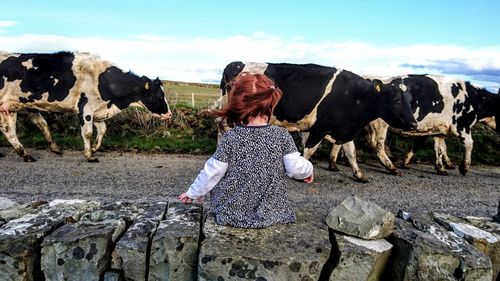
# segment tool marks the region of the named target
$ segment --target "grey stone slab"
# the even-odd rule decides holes
[[[161,221],[153,238],[151,248],[149,274],[149,280],[196,280],[198,253],[201,225],[202,213],[203,211],[201,206],[196,204],[190,204],[184,205],[176,202],[170,203],[165,220]]]
[[[200,250],[198,280],[202,281],[209,280],[299,280],[303,281],[310,280],[318,280],[324,265],[330,257],[331,243],[330,245],[328,227],[323,223],[307,221],[299,212],[296,223],[272,226],[264,229],[243,229],[217,225],[212,217],[208,219],[202,229],[205,237]]]
[[[380,280],[386,266],[393,246],[384,239],[374,240],[365,240],[350,236],[342,235],[336,235],[337,246],[341,254],[338,264],[332,273],[329,280],[332,281],[340,281],[349,280],[351,281]]]
[[[94,202],[88,202],[80,200],[55,200],[47,204],[39,206],[36,213],[27,214],[17,219],[13,219],[0,227],[0,280],[40,280],[42,273],[37,265],[40,259],[40,246],[43,238],[47,235],[66,222],[78,220],[83,214],[98,207],[100,203]]]
[[[389,241],[394,246],[389,264],[390,268],[387,269],[385,279],[390,280],[479,280],[485,281],[492,279],[492,267],[490,259],[483,253],[473,247],[463,239],[453,233],[448,231],[433,221],[429,215],[413,214],[411,220],[407,221],[400,219],[396,219],[396,227]]]
[[[386,238],[392,233],[394,226],[394,214],[382,208],[376,204],[359,198],[355,196],[350,196],[332,210],[325,220],[328,226],[338,232],[365,239],[379,239]]]
[[[151,244],[151,240],[154,233],[166,211],[167,206],[167,202],[160,202],[152,204],[144,204],[138,207],[139,213],[133,223],[128,229],[123,236],[117,243],[115,249],[116,254],[121,261],[121,269],[123,269],[124,275],[127,280],[132,281],[146,280],[146,275],[148,272],[149,249]]]

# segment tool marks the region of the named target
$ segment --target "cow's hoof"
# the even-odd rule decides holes
[[[452,164],[444,164],[445,169],[451,170],[455,170],[456,169],[456,165]]]
[[[62,150],[57,146],[50,146],[50,151],[58,155],[62,155]]]
[[[338,167],[336,166],[338,165],[333,164],[329,164],[328,169],[329,171],[333,171],[335,172],[340,171]]]
[[[361,176],[363,177],[356,177],[353,179],[357,182],[364,183],[368,183],[369,181],[367,177],[365,176]]]
[[[23,156],[24,163],[25,162],[36,162],[36,160],[30,155],[27,155]]]
[[[465,169],[465,165],[463,164],[462,163],[459,167],[459,170],[463,177],[464,176],[465,176],[467,172],[467,169]]]
[[[100,161],[98,159],[94,157],[91,157],[86,160],[90,163],[97,163]]]
[[[402,174],[396,169],[391,169],[390,171],[389,169],[389,174],[394,175],[400,176]]]
[[[447,172],[444,170],[436,170],[437,175],[446,176],[450,175],[447,173],[449,172]]]

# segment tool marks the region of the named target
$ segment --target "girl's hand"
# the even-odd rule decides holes
[[[182,194],[178,196],[178,200],[179,200],[184,204],[188,203],[192,203],[193,200],[192,199],[188,197],[187,193],[182,193]]]
[[[188,197],[187,193],[182,193],[182,194],[178,196],[178,200],[179,200],[184,204],[189,203],[193,203],[194,200]],[[203,198],[201,197],[197,200],[195,201],[199,202],[203,202]]]
[[[311,175],[303,180],[305,184],[306,183],[312,183],[314,179],[314,174],[311,174]]]

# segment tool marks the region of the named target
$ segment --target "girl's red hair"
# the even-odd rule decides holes
[[[274,109],[282,96],[282,92],[277,88],[272,80],[265,75],[261,74],[251,74],[247,72],[242,72],[230,82],[227,86],[230,90],[228,94],[228,103],[220,110],[214,112],[215,115],[221,117],[230,123],[248,124],[249,118],[259,116],[271,118]]]

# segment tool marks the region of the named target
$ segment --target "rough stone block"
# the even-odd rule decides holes
[[[338,265],[333,271],[329,280],[334,281],[340,281],[349,280],[351,281],[380,280],[390,255],[392,245],[384,239],[376,240],[363,240],[350,236],[336,235],[337,246],[340,253],[340,259]]]
[[[167,204],[166,202],[161,202],[154,204],[141,205],[138,209],[141,210],[132,225],[128,229],[121,239],[116,243],[115,252],[121,261],[121,269],[123,269],[124,275],[127,280],[132,281],[146,280],[146,275],[148,271],[148,251],[151,244],[152,237],[160,221],[166,212]]]
[[[153,238],[151,248],[149,274],[149,280],[196,280],[198,253],[198,248],[200,236],[202,213],[201,205],[193,204],[184,205],[176,202],[170,204],[164,221],[161,221]]]
[[[61,227],[45,238],[42,244],[42,253],[41,266],[45,276],[46,280],[101,280],[105,270],[110,267],[111,253],[111,249],[118,238],[122,236],[126,229],[128,224],[132,222],[138,215],[139,210],[137,206],[126,203],[119,202],[106,205],[99,209],[85,214],[77,223]]]
[[[428,215],[413,215],[409,222],[401,219],[396,219],[396,229],[388,240],[394,245],[389,263],[390,267],[387,270],[383,280],[479,280],[484,281],[491,280],[492,276],[492,267],[490,259],[483,253],[470,245],[463,239],[441,227]]]
[[[390,212],[371,202],[363,200],[355,196],[350,196],[332,210],[326,219],[328,226],[336,231],[360,238],[369,240],[386,238],[393,232],[395,215]]]
[[[89,224],[84,222],[79,224],[65,225],[58,229],[53,233],[45,238],[42,244],[42,250],[41,267],[47,281],[54,280],[80,280],[85,281],[100,280],[107,268],[109,264],[110,249],[112,245],[111,238],[115,230],[114,225],[98,224]]]
[[[39,206],[36,213],[27,214],[17,219],[11,220],[0,227],[0,280],[39,280],[43,278],[39,268],[40,256],[40,245],[43,238],[65,222],[76,220],[83,214],[96,208],[100,205],[96,202],[88,202],[80,200],[55,200],[48,204]],[[32,206],[38,206],[38,204],[32,204]]]
[[[277,225],[262,229],[243,229],[217,225],[212,217],[207,220],[203,228],[203,232],[206,237],[201,246],[199,258],[198,277],[200,281],[211,280],[285,280],[289,281],[298,280],[304,281],[311,280],[318,280],[322,274],[323,267],[330,258],[331,245],[329,239],[329,232],[327,226],[319,222],[310,222],[304,219],[301,214],[297,214],[298,222],[285,225]]]
[[[500,225],[486,219],[482,221],[476,218],[463,219],[452,215],[445,214],[433,213],[434,219],[440,224],[457,235],[463,238],[475,247],[491,258],[494,281],[500,278]],[[475,223],[478,227],[474,226]]]

